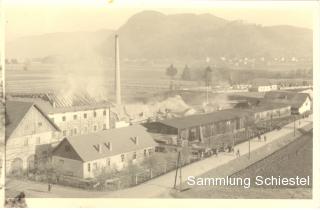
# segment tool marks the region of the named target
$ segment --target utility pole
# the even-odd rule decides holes
[[[248,159],[250,159],[251,155],[251,150],[250,139],[249,137],[248,143],[249,151],[248,155]]]
[[[176,171],[175,176],[174,184],[173,188],[176,189],[177,179],[179,167],[180,169],[180,177],[179,175],[180,179],[180,190],[181,192],[181,188],[182,182],[181,184],[182,175],[180,161],[181,163],[181,152],[179,149],[178,155],[176,167]]]
[[[295,115],[293,115],[294,121],[294,137],[296,134],[296,127],[295,123],[296,119],[295,120]]]

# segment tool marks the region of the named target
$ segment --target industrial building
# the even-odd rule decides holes
[[[274,91],[278,89],[278,85],[274,83],[271,83],[271,82],[264,79],[257,79],[253,81],[251,87],[249,89],[250,91],[255,92],[265,92]]]
[[[226,110],[223,110],[210,113],[194,115],[184,117],[168,119],[156,122],[146,123],[144,126],[148,128],[148,132],[151,132],[157,142],[164,146],[173,146],[184,144],[192,144],[205,145],[211,148],[217,148],[228,144],[232,144],[233,137],[236,135],[239,137],[244,134],[247,112],[243,110],[230,109]],[[169,148],[159,148],[159,150],[165,150]]]
[[[291,114],[307,114],[311,112],[312,110],[312,100],[309,94],[307,93],[303,93],[287,91],[272,91],[265,94],[264,99],[267,101],[269,101],[281,104],[290,105],[291,107]]]
[[[19,173],[23,170],[30,170],[36,167],[44,161],[44,163],[51,154],[52,147],[59,140],[58,135],[60,130],[47,116],[38,106],[30,102],[6,101],[6,112],[5,110],[6,118],[5,132],[6,150],[6,173],[10,174],[15,173]]]
[[[157,144],[143,126],[139,125],[107,130],[80,136],[65,137],[53,152],[52,159],[54,165],[62,174],[82,178],[90,178],[94,177],[102,170],[121,170],[131,163],[134,164],[142,161],[153,153]]]
[[[71,97],[67,97],[60,94],[50,93],[43,94],[12,94],[9,97],[10,100],[21,101],[33,102],[58,126],[61,131],[60,137],[67,136],[72,136],[85,134],[104,130],[108,129],[113,125],[110,125],[110,104],[104,101],[102,102],[96,101],[95,99],[84,93],[79,94],[75,94]]]

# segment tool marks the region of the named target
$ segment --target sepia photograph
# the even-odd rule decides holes
[[[176,199],[181,202],[192,199],[262,199],[311,200],[315,198],[315,169],[313,131],[313,76],[315,65],[315,35],[319,2],[288,1],[282,2],[184,0],[164,1],[126,0],[44,0],[11,0],[3,5],[5,15],[2,21],[5,38],[3,44],[1,79],[1,138],[1,176],[5,182],[1,186],[5,194],[5,207],[28,207],[28,199],[40,198],[44,207],[50,207],[51,203],[45,203],[46,199],[136,198]]]

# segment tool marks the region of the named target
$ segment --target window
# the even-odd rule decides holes
[[[136,160],[137,159],[137,155],[135,151],[133,154],[133,160]]]
[[[94,125],[94,131],[97,131],[97,125]]]
[[[84,133],[87,133],[88,132],[88,128],[86,127],[84,127]]]
[[[73,119],[76,120],[77,119],[77,115],[73,115]]]
[[[121,162],[124,162],[125,158],[124,154],[121,154]]]
[[[90,162],[89,164],[88,162],[87,169],[88,167],[88,172],[92,171],[91,170]]]
[[[85,120],[87,117],[87,113],[84,113],[83,116]]]
[[[64,115],[62,118],[62,121],[66,121],[66,117]]]
[[[54,122],[54,118],[50,118],[51,121]]]
[[[61,160],[59,160],[59,165],[63,165],[64,164],[64,160],[59,159]]]
[[[103,116],[106,116],[106,110],[103,111]]]
[[[40,137],[37,137],[36,140],[36,144],[40,144],[41,142],[41,141]]]
[[[41,127],[42,126],[42,122],[38,122],[38,127]]]
[[[73,131],[74,135],[77,135],[77,128],[74,128]]]
[[[67,135],[67,131],[65,130],[63,130],[63,136],[66,136]]]
[[[28,146],[29,140],[27,137],[24,141],[24,146]]]
[[[94,111],[93,114],[94,117],[98,116],[97,115],[96,111]]]
[[[106,162],[108,167],[109,166],[111,165],[111,161],[110,158],[107,158]]]
[[[106,124],[103,124],[103,129],[106,130],[107,129]]]

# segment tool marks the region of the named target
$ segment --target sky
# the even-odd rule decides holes
[[[166,14],[189,13],[209,13],[228,20],[243,20],[249,23],[254,23],[267,26],[272,25],[290,25],[309,28],[313,27],[313,13],[315,6],[319,6],[319,2],[281,1],[264,1],[260,2],[256,1],[223,1],[201,0],[163,0],[159,1],[153,0],[6,0],[5,5],[6,40],[10,41],[23,36],[38,35],[48,33],[75,31],[93,31],[103,29],[113,29],[115,30],[125,23],[132,15],[145,10],[155,10]]]

